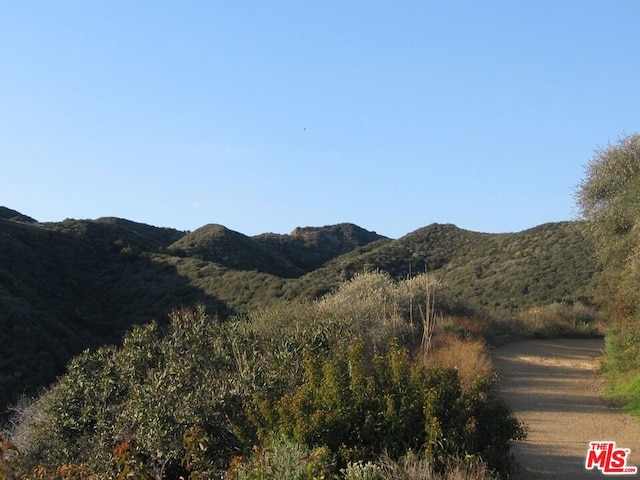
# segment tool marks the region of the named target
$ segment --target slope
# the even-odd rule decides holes
[[[0,405],[4,405],[22,392],[29,393],[50,382],[63,371],[68,360],[85,349],[118,342],[132,325],[157,320],[162,323],[172,309],[200,304],[223,317],[271,303],[281,297],[286,278],[303,275],[308,267],[353,248],[366,234],[355,240],[349,237],[350,228],[333,226],[315,229],[302,243],[297,236],[280,236],[278,248],[272,248],[264,237],[253,239],[219,225],[209,225],[190,233],[148,225],[111,217],[94,220],[67,220],[57,223],[40,223],[11,209],[2,208],[0,222],[0,330],[4,339],[0,344]],[[331,247],[315,252],[326,234],[335,239]],[[287,255],[301,261],[296,265]]]
[[[409,275],[426,271],[435,273],[445,282],[452,307],[472,309],[483,308],[499,314],[509,314],[526,307],[558,301],[594,301],[594,277],[600,269],[594,259],[594,245],[584,234],[578,221],[545,224],[519,233],[493,234],[468,231],[449,224],[434,224],[417,230],[397,240],[378,241],[335,259],[318,269],[300,278],[298,282],[288,285],[286,292],[288,299],[302,296],[313,297],[331,290],[342,280],[352,277],[358,271],[377,269],[389,272],[395,278],[405,278]]]
[[[0,345],[0,402],[4,403],[22,392],[28,393],[52,380],[63,371],[68,360],[83,350],[118,341],[134,323],[146,323],[155,318],[162,319],[168,310],[197,302],[206,303],[211,310],[227,308],[222,302],[193,286],[173,269],[141,252],[161,248],[180,236],[179,232],[112,219],[93,221],[68,220],[57,224],[26,223],[0,218],[0,330],[2,334]]]

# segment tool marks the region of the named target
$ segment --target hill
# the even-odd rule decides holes
[[[36,223],[36,220],[32,218],[22,214],[21,213],[6,207],[0,206],[0,219],[9,219],[21,222]]]
[[[7,341],[0,342],[0,405],[45,385],[63,372],[67,361],[85,349],[118,342],[132,325],[158,319],[162,324],[171,310],[200,303],[223,318],[231,314],[251,311],[282,299],[313,298],[331,290],[359,271],[378,268],[398,278],[427,270],[441,276],[448,284],[453,308],[489,308],[503,315],[527,306],[559,300],[588,300],[593,297],[592,279],[597,270],[592,259],[593,247],[582,235],[577,222],[549,223],[520,233],[490,234],[466,231],[451,225],[432,224],[394,241],[351,224],[297,228],[287,235],[269,233],[250,237],[213,223],[191,232],[156,227],[117,218],[42,223],[4,207],[0,211],[0,330]]]
[[[177,256],[195,258],[214,263],[228,269],[261,272],[284,278],[296,278],[319,267],[331,259],[366,244],[384,237],[351,224],[344,224],[322,227],[297,228],[288,235],[284,235],[269,233],[250,237],[228,229],[221,225],[209,224],[183,236],[169,247],[169,252]]]
[[[334,259],[322,267],[302,277],[296,284],[290,285],[289,297],[304,296],[313,297],[329,291],[338,283],[359,271],[377,268],[388,272],[396,278],[404,278],[413,273],[428,271],[434,273],[447,283],[449,292],[454,301],[469,308],[483,308],[501,314],[510,314],[522,308],[554,302],[592,301],[594,296],[593,278],[599,268],[593,258],[593,244],[582,232],[579,222],[559,222],[546,224],[517,233],[492,234],[468,231],[449,224],[434,224],[417,230],[397,240],[374,242],[360,249]]]

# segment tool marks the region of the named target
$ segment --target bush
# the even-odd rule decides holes
[[[237,457],[233,459],[225,478],[227,480],[322,480],[333,468],[333,459],[326,447],[319,447],[312,449],[304,445],[279,437],[271,440],[266,447],[255,447],[252,455],[247,460],[243,457]]]
[[[370,345],[383,347],[393,341],[408,345],[413,345],[422,340],[424,325],[440,292],[442,285],[433,275],[421,274],[406,280],[394,282],[387,273],[377,271],[356,274],[352,279],[341,284],[336,291],[321,298],[317,303],[318,315],[334,318],[350,319],[352,323],[352,334],[365,340]]]
[[[274,431],[308,445],[326,445],[344,461],[371,457],[387,448],[394,455],[406,444],[414,446],[419,445],[423,436],[420,420],[422,416],[418,386],[411,381],[412,372],[406,351],[392,348],[386,356],[377,355],[372,362],[368,361],[363,342],[355,342],[352,346],[339,348],[328,361],[310,351],[305,352],[305,367],[304,382],[290,393],[280,398],[268,399],[260,394],[256,395],[253,417],[262,440],[266,440]]]
[[[611,316],[612,325],[607,334],[606,366],[605,371],[611,384],[611,390],[622,399],[636,404],[640,403],[639,390],[634,384],[640,372],[640,332],[640,295],[637,288],[640,277],[640,169],[640,134],[634,133],[620,139],[618,143],[597,150],[588,165],[585,178],[578,187],[576,198],[580,211],[586,222],[585,226],[595,242],[598,258],[604,267],[602,278],[610,295],[605,299]],[[638,408],[631,406],[632,410],[637,412]]]
[[[524,439],[524,430],[501,401],[488,395],[492,382],[478,380],[463,392],[456,370],[428,370],[411,364],[407,350],[393,347],[384,354],[377,354],[371,362],[366,355],[362,341],[340,350],[326,360],[310,353],[306,353],[304,382],[282,398],[266,398],[258,393],[252,406],[251,417],[261,438],[266,441],[274,432],[307,445],[326,445],[337,455],[341,465],[360,460],[370,460],[383,451],[396,458],[410,449],[424,449],[435,468],[444,469],[450,460],[470,454],[481,456],[490,467],[506,473],[509,468],[510,441]]]
[[[25,460],[26,468],[38,464],[52,468],[69,463],[86,463],[91,471],[108,474],[116,470],[111,452],[117,447],[127,443],[126,451],[143,463],[145,470],[155,477],[162,478],[184,472],[185,447],[182,436],[191,428],[198,427],[206,433],[209,444],[207,459],[211,469],[223,470],[231,456],[238,450],[238,444],[228,427],[226,415],[232,414],[234,399],[239,394],[229,380],[235,367],[233,355],[225,341],[220,324],[208,318],[202,310],[186,311],[173,313],[171,328],[164,337],[156,324],[135,328],[125,339],[121,348],[107,347],[92,353],[88,351],[72,360],[67,372],[38,402],[38,421],[30,425]]]
[[[521,313],[517,318],[523,325],[525,335],[541,338],[548,338],[572,336],[603,336],[604,325],[596,309],[579,302],[570,304],[568,303],[557,303],[547,304],[549,305],[533,307]]]
[[[385,480],[386,477],[381,466],[370,461],[366,462],[360,461],[348,462],[347,467],[341,470],[341,472],[345,480]]]

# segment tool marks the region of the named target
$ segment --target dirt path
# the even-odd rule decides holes
[[[557,340],[527,340],[506,345],[493,351],[495,368],[501,376],[500,389],[502,396],[515,413],[518,419],[529,426],[528,438],[525,442],[517,445],[514,451],[519,467],[514,478],[523,480],[540,479],[560,479],[611,478],[597,469],[585,470],[585,460],[590,441],[601,440],[611,440],[616,442],[616,447],[632,449],[627,461],[628,466],[640,466],[640,421],[607,404],[602,398],[603,381],[598,374],[598,359],[602,354],[604,346],[602,339],[561,339]],[[638,478],[633,475],[620,475],[619,478]]]

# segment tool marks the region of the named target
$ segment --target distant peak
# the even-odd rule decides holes
[[[311,234],[312,235],[321,232],[342,232],[346,234],[354,234],[352,233],[378,235],[375,231],[370,231],[352,223],[348,223],[341,223],[332,225],[328,225],[320,227],[313,227],[309,226],[305,227],[296,227],[289,235],[294,238]]]
[[[37,223],[37,220],[36,220],[17,211],[8,208],[0,205],[0,218],[22,222],[27,223]]]

